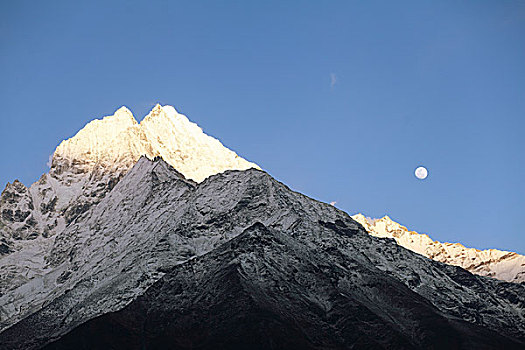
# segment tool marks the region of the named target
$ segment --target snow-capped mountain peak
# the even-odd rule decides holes
[[[93,170],[94,167],[104,161],[109,165],[119,161],[119,157],[123,155],[131,147],[131,140],[126,131],[138,125],[131,112],[125,107],[121,107],[113,115],[91,121],[72,138],[62,141],[55,151],[51,165],[51,170],[65,165],[69,167],[75,165],[76,168],[81,167],[83,171]]]
[[[116,110],[113,116],[109,116],[109,118],[113,117],[120,118],[126,118],[130,119],[136,123],[136,121],[130,109],[125,106],[121,106],[120,108]]]
[[[162,106],[157,104],[139,125],[128,108],[122,107],[112,115],[89,123],[73,137],[62,142],[54,153],[52,167],[66,162],[68,166],[74,165],[85,171],[91,171],[98,167],[114,170],[119,169],[128,169],[143,155],[153,158],[159,155],[177,169],[187,178],[200,182],[209,176],[230,169],[242,170],[258,166],[245,160],[232,151],[223,146],[219,141],[205,134],[200,127],[189,121],[187,117],[178,113],[173,106]]]
[[[260,167],[238,156],[218,140],[205,134],[202,129],[171,106],[162,106],[157,104],[140,124],[127,107],[122,106],[111,115],[89,122],[74,136],[61,142],[53,154],[50,171],[28,188],[18,182],[6,187],[0,198],[0,256],[10,255],[3,260],[1,267],[11,272],[0,276],[0,294],[7,288],[14,288],[25,281],[43,273],[41,261],[45,250],[52,241],[47,239],[61,232],[92,207],[100,202],[117,184],[124,175],[144,156],[150,159],[160,157],[185,177],[196,182],[201,182],[209,176],[229,170],[242,170]],[[26,261],[27,265],[18,264],[22,260]],[[30,254],[33,259],[24,259]]]

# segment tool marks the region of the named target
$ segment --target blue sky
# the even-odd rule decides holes
[[[435,240],[458,242],[478,248],[499,248],[525,253],[524,203],[525,138],[525,2],[521,1],[328,1],[242,1],[228,2],[122,1],[49,2],[1,1],[0,6],[0,186],[19,177],[28,186],[47,170],[48,157],[60,141],[73,135],[91,119],[111,114],[122,105],[128,106],[139,120],[158,102],[175,106],[203,129],[292,188],[326,202],[337,201],[337,206],[350,213],[362,212],[373,217],[389,216],[416,231],[430,233]],[[428,167],[430,174],[426,181],[417,180],[412,173],[419,164]]]

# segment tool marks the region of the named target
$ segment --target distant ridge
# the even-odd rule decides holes
[[[479,275],[491,277],[506,281],[519,283],[525,281],[525,256],[512,252],[493,249],[484,250],[480,250],[473,248],[468,248],[459,243],[443,243],[433,240],[427,235],[408,230],[407,228],[392,220],[390,217],[386,216],[380,219],[374,219],[368,218],[361,214],[352,215],[352,218],[357,221],[373,236],[392,238],[400,245],[422,255],[437,261],[461,267],[471,272]]]

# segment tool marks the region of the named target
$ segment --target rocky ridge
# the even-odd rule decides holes
[[[510,282],[520,283],[525,281],[525,256],[512,252],[493,249],[484,250],[480,250],[473,248],[468,248],[459,243],[443,243],[433,240],[427,235],[408,230],[407,228],[394,221],[387,216],[380,219],[370,219],[361,214],[356,214],[351,217],[358,222],[372,235],[376,237],[387,238],[392,238],[400,245],[415,252],[434,260],[448,264],[459,266],[473,273],[483,276],[487,276]]]

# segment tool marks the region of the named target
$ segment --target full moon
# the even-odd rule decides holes
[[[423,180],[424,179],[428,176],[428,172],[426,168],[421,166],[415,170],[415,176],[419,179]]]

